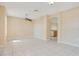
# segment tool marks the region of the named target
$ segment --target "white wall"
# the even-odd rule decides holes
[[[33,28],[34,26],[34,33],[33,31],[34,35],[34,38],[45,40],[46,40],[47,33],[46,35],[47,32],[45,31],[47,30],[46,27],[47,23],[46,25],[46,17],[40,17],[36,19],[35,19],[33,23],[34,24]]]
[[[61,25],[60,23],[61,28],[59,29],[61,29],[60,36],[60,40],[57,40],[61,43],[63,43],[75,46],[79,47],[79,6],[78,8],[74,8],[70,10],[68,10],[64,12],[61,13]]]
[[[42,25],[43,27],[42,22],[41,20],[37,20],[33,23],[35,23],[34,26],[34,37],[37,38],[42,39],[43,35],[43,30]]]
[[[26,19],[16,17],[8,16],[7,19],[7,23],[8,27],[7,25],[8,37],[10,39],[19,38],[23,38],[21,39],[26,38],[24,39],[28,38],[32,38],[33,36],[33,23],[25,20]]]

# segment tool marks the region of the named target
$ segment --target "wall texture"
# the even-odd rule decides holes
[[[8,29],[7,27],[8,31],[7,30],[8,33],[8,39],[12,39],[21,38],[29,38],[33,37],[33,23],[24,19],[16,17],[8,16],[7,19],[8,24],[7,22],[8,26]]]

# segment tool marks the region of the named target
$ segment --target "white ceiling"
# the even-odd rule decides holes
[[[1,5],[5,5],[7,10],[7,15],[12,16],[22,17],[25,18],[26,17],[25,14],[28,14],[27,17],[33,19],[40,16],[45,15],[51,14],[61,11],[69,9],[74,7],[79,6],[79,3],[77,2],[56,2],[52,5],[48,5],[50,4],[47,2],[0,2]],[[40,10],[38,12],[34,12],[33,10]]]

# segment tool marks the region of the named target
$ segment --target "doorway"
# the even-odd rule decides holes
[[[50,19],[50,23],[49,34],[49,39],[57,42],[58,38],[58,17],[53,17]]]

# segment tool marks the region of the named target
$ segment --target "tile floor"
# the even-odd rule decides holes
[[[55,41],[51,40],[47,41],[38,39],[18,39],[16,40],[11,40],[9,41],[7,46],[5,47],[3,55],[6,56],[79,56],[79,48],[70,46],[69,45],[61,44],[60,44]]]

